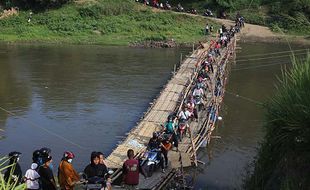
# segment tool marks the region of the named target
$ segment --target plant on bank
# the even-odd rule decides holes
[[[13,164],[5,166],[5,164],[7,164],[9,160],[7,157],[2,157],[4,158],[0,158],[0,190],[22,190],[26,189],[26,188],[25,184],[17,185],[17,180],[14,181],[16,182],[10,183],[6,182],[4,179],[3,171],[4,172],[5,172],[7,168],[11,167],[11,174],[12,174],[15,168],[14,165],[16,164]],[[12,179],[12,175],[10,175],[8,181],[10,182],[15,180]]]
[[[266,135],[259,151],[257,159],[254,164],[254,173],[246,180],[245,189],[253,190],[260,189],[301,190],[310,188],[310,169],[309,165],[310,155],[310,90],[309,86],[310,82],[310,56],[308,55],[305,61],[298,61],[293,57],[292,61],[293,67],[291,70],[284,69],[279,85],[277,87],[277,92],[265,106],[266,111],[265,122]]]

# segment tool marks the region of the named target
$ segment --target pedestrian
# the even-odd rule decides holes
[[[207,22],[205,29],[205,35],[209,35],[209,30],[210,28]]]
[[[39,167],[39,171],[38,172],[41,177],[42,190],[55,190],[57,189],[56,184],[53,173],[50,167],[50,166],[52,162],[52,156],[49,155],[43,159],[44,164],[43,165]]]
[[[22,179],[22,171],[20,166],[18,162],[21,154],[20,152],[12,151],[14,152],[10,152],[8,156],[9,156],[9,166],[4,174],[4,181],[8,183],[9,184],[15,183],[17,185],[21,183]]]
[[[58,177],[59,183],[61,190],[73,190],[75,185],[80,179],[79,175],[73,167],[72,164],[72,162],[75,157],[75,156],[72,152],[68,151],[67,151],[65,152],[64,153],[63,158],[59,165],[58,172]]]
[[[36,170],[37,170],[38,166],[38,164],[36,163],[32,163],[31,166],[31,168],[27,170],[25,175],[24,178],[24,182],[25,180],[27,190],[36,190],[40,189],[40,188],[39,182],[40,176]]]
[[[123,180],[125,187],[125,189],[130,190],[135,190],[139,183],[139,172],[141,172],[146,178],[146,176],[141,167],[138,160],[134,158],[134,152],[131,148],[127,151],[127,155],[128,159],[124,162],[123,167]]]

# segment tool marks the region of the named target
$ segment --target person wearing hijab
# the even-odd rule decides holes
[[[36,169],[38,168],[38,164],[36,163],[32,163],[31,166],[31,168],[27,170],[25,176],[24,175],[24,180],[26,184],[27,190],[36,190],[40,189],[39,181],[40,177],[41,176],[37,173]]]
[[[19,185],[22,181],[22,171],[20,166],[18,162],[21,154],[22,153],[18,152],[14,151],[14,152],[9,153],[9,166],[4,174],[4,178],[5,182],[10,183],[16,183],[16,185]]]
[[[58,171],[58,175],[59,183],[61,190],[73,190],[75,185],[80,179],[79,175],[73,167],[72,164],[72,160],[73,160],[75,156],[72,152],[68,151],[67,150],[64,154],[63,158],[59,165]]]

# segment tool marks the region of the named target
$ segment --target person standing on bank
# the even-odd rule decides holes
[[[26,184],[27,190],[39,190],[40,188],[39,182],[40,176],[37,172],[38,164],[36,163],[32,163],[31,166],[31,168],[27,170],[25,176],[24,175],[24,180]]]
[[[9,165],[11,165],[7,168],[5,173],[4,174],[4,181],[10,184],[15,183],[18,185],[21,183],[22,179],[22,171],[20,166],[18,162],[21,154],[22,153],[18,152],[14,151],[14,152],[9,153]]]
[[[58,177],[59,183],[61,190],[73,190],[75,185],[80,179],[79,175],[73,167],[72,164],[72,162],[75,156],[72,152],[68,151],[64,152],[63,158],[59,165],[58,172]]]
[[[38,172],[41,177],[42,190],[55,190],[57,189],[56,184],[52,170],[50,169],[50,165],[52,162],[52,158],[50,155],[43,159],[44,164],[39,168]]]

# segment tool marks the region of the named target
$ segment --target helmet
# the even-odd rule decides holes
[[[158,138],[159,135],[158,132],[153,132],[153,138]]]
[[[51,149],[44,147],[45,148],[41,148],[40,151],[42,155],[46,156],[50,155],[51,151]]]
[[[76,156],[72,153],[73,152],[68,151],[64,152],[64,153],[63,157],[67,159],[72,159]]]
[[[14,151],[12,153],[11,151],[8,155],[9,157],[13,158],[17,158],[22,154],[20,152]]]
[[[33,152],[33,156],[32,159],[34,163],[40,162],[39,161],[40,156],[41,158],[41,151],[40,150],[36,150]]]

